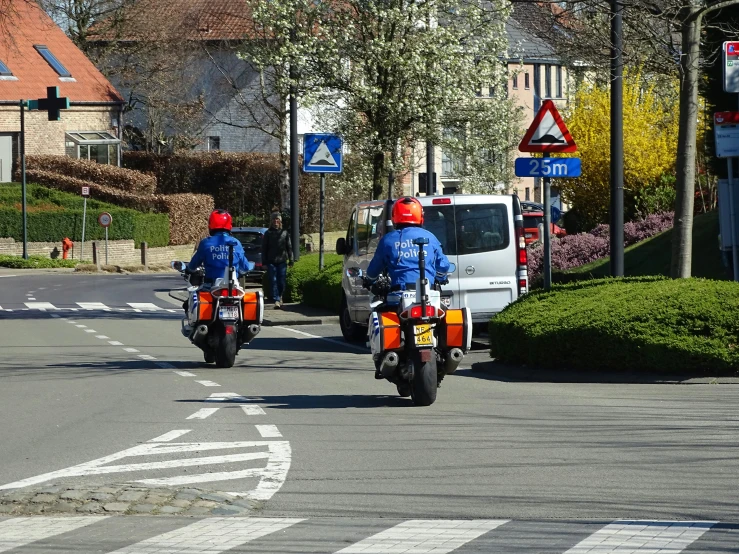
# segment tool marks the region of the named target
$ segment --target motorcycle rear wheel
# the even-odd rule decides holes
[[[400,397],[410,397],[411,395],[411,387],[410,383],[404,382],[403,382],[396,385],[398,393]]]
[[[215,359],[216,367],[223,368],[229,368],[234,365],[237,352],[237,343],[236,334],[228,334],[224,333],[219,339],[218,345],[215,351]]]
[[[436,357],[432,354],[430,362],[422,362],[420,358],[420,352],[416,351],[411,354],[409,362],[413,364],[413,377],[410,386],[412,400],[416,406],[429,406],[435,402],[437,393],[437,370]]]
[[[209,363],[207,364],[213,363],[216,361],[215,354],[212,350],[208,350],[204,351],[204,359],[205,363]]]

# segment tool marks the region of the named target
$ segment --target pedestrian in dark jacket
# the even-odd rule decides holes
[[[279,212],[274,212],[271,216],[271,224],[263,239],[262,248],[262,263],[267,265],[270,290],[276,309],[280,309],[282,305],[282,297],[286,284],[287,267],[293,265],[293,254],[290,235],[282,226],[282,220]]]

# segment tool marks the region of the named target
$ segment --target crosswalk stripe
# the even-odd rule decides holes
[[[584,554],[588,552],[597,552],[601,554],[614,554],[622,552],[658,552],[668,554],[678,554],[699,538],[717,522],[703,521],[660,521],[620,520],[607,525],[568,550],[565,554]]]
[[[103,310],[110,311],[109,307],[103,303],[99,302],[75,302],[81,308],[87,310],[92,310],[99,309]]]
[[[40,517],[16,518],[0,522],[0,552],[5,552],[50,537],[71,531],[91,524],[107,518],[109,516],[63,516],[61,517]]]
[[[55,310],[59,308],[48,302],[26,302],[25,305],[30,309],[34,309],[45,310],[50,309]]]
[[[217,554],[234,548],[259,538],[287,528],[304,520],[295,518],[212,518],[202,520],[187,526],[140,542],[116,551],[115,554],[152,554],[166,552],[170,554]]]
[[[508,520],[409,520],[362,540],[337,552],[336,554],[350,554],[354,553],[371,554],[387,554],[401,552],[413,552],[419,554],[431,553],[438,554],[449,553],[476,538],[508,522]]]
[[[158,306],[152,303],[126,303],[133,309],[157,311],[163,309]]]

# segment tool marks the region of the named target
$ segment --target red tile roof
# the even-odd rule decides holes
[[[157,40],[170,38],[180,40],[241,40],[248,36],[253,25],[248,7],[243,0],[140,0],[123,8],[117,30],[106,28],[104,24],[99,25],[100,33],[98,37],[101,41],[119,40],[124,41]]]
[[[10,20],[6,22],[6,29],[12,34],[0,42],[0,59],[10,70],[18,80],[0,80],[0,101],[46,98],[46,87],[58,85],[61,96],[69,97],[71,101],[94,101],[103,102],[122,101],[122,97],[86,56],[45,13],[34,2],[19,2],[9,14]],[[55,71],[33,47],[39,44],[47,46],[51,52],[71,74],[76,82],[62,82]]]

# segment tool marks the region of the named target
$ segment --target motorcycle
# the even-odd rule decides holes
[[[472,320],[469,308],[452,310],[442,308],[441,285],[448,283],[448,276],[438,276],[435,285],[431,288],[426,277],[424,248],[429,239],[421,237],[413,241],[419,248],[419,277],[414,288],[398,291],[391,290],[388,276],[382,276],[373,283],[365,281],[364,286],[374,294],[370,302],[371,312],[368,328],[368,341],[377,373],[377,378],[383,378],[395,384],[400,397],[411,397],[416,406],[427,406],[433,404],[436,399],[438,387],[445,376],[454,373],[471,346]],[[360,268],[349,268],[346,273],[351,277],[360,278],[365,276]],[[452,263],[451,274],[456,268]]]
[[[217,367],[229,368],[234,365],[236,356],[241,348],[252,341],[260,331],[264,310],[264,303],[262,291],[248,292],[241,287],[233,263],[233,245],[229,249],[229,263],[222,278],[217,278],[211,286],[203,285],[204,272],[202,268],[195,272],[188,272],[186,263],[182,261],[171,261],[171,267],[183,274],[184,279],[188,281],[187,317],[182,320],[182,334],[203,351],[205,363],[215,363]]]

